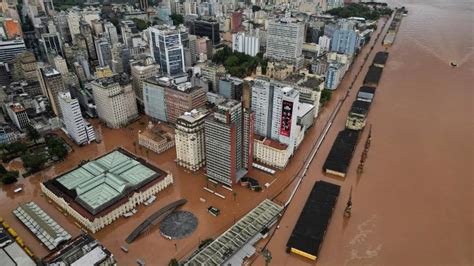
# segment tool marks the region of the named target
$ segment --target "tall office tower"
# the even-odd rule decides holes
[[[298,69],[303,66],[304,59],[302,55],[302,47],[304,39],[304,24],[296,22],[291,22],[289,17],[276,21],[270,21],[268,26],[267,37],[266,57],[276,60],[284,60],[294,65]]]
[[[18,55],[17,55],[13,61],[13,76],[14,80],[25,80],[28,82],[38,82],[37,69],[37,62],[34,54],[28,51],[25,51]]]
[[[131,85],[129,77],[116,75],[112,77],[97,79],[91,83],[98,116],[101,121],[105,122],[108,127],[115,128],[124,127],[138,117],[138,112],[135,98],[135,94]]]
[[[45,67],[39,69],[39,75],[40,84],[43,94],[47,96],[49,100],[53,112],[56,116],[61,117],[61,110],[57,98],[59,93],[65,91],[65,90],[61,74],[57,70],[52,67]]]
[[[114,24],[113,24],[110,22],[106,22],[104,25],[104,31],[105,35],[108,39],[112,45],[118,43],[118,40],[117,29]]]
[[[63,50],[62,47],[62,42],[58,32],[54,33],[45,33],[40,36],[43,37],[39,40],[40,44],[40,48],[42,52],[42,56],[45,61],[47,60],[51,63],[52,63],[51,59],[56,55],[64,56]]]
[[[27,127],[30,125],[30,121],[28,117],[27,112],[23,105],[19,103],[9,103],[5,104],[5,106],[6,111],[7,109],[7,114],[13,123],[20,131],[25,132],[26,132]]]
[[[189,47],[191,60],[191,64],[195,64],[197,61],[198,56],[197,49],[197,37],[194,35],[189,35]]]
[[[237,12],[233,12],[231,16],[231,32],[235,33],[236,32],[240,31],[240,29],[242,22],[242,14],[244,14],[240,11],[235,11]]]
[[[206,106],[206,93],[205,89],[201,87],[193,86],[190,82],[186,82],[178,84],[175,83],[176,81],[167,77],[161,77],[155,76],[146,80],[143,85],[143,93],[145,112],[151,118],[172,123],[175,123],[177,118],[186,112]]]
[[[104,32],[104,22],[102,20],[96,19],[91,21],[91,28],[94,36],[96,37],[100,37]]]
[[[155,60],[160,66],[162,72],[170,76],[174,76],[179,75],[185,72],[184,54],[180,31],[173,28],[163,27],[149,27],[150,33],[150,45],[153,56]]]
[[[131,66],[132,86],[135,92],[138,102],[143,106],[143,82],[149,78],[158,75],[160,69],[158,65],[154,64],[154,60],[152,58],[148,58],[142,63],[136,63]]]
[[[148,7],[149,7],[148,2],[148,0],[139,0],[139,5],[141,10],[146,11],[147,11]]]
[[[70,43],[72,40],[68,22],[68,13],[65,11],[60,11],[60,12],[56,14],[53,18],[53,20],[60,35],[64,41]]]
[[[70,10],[67,17],[67,21],[71,37],[73,43],[76,44],[76,41],[75,36],[79,34],[80,34],[80,22],[81,16],[79,12],[75,10]]]
[[[244,111],[240,102],[233,100],[228,100],[217,106],[217,109],[212,116],[205,121],[205,128],[206,166],[208,179],[209,178],[229,186],[238,182],[247,172],[252,161],[253,145],[253,133],[250,128],[251,124],[253,113]]]
[[[235,51],[247,54],[247,55],[254,56],[260,51],[260,46],[259,37],[247,35],[243,32],[239,33],[237,33],[232,35],[232,50]]]
[[[132,35],[139,32],[134,22],[130,20],[123,20],[120,22],[120,26],[122,37],[122,41],[124,45],[128,47],[132,47],[133,46],[131,42],[132,42]]]
[[[99,61],[99,65],[102,67],[107,66],[112,67],[112,53],[111,46],[108,39],[104,37],[102,37],[95,40],[95,43],[97,55]]]
[[[194,20],[189,23],[189,33],[195,35],[203,37],[208,37],[211,41],[213,46],[220,43],[219,24],[217,21],[211,20]]]
[[[255,114],[255,121],[254,125],[255,133],[264,137],[268,137],[272,139],[288,145],[292,154],[296,144],[297,132],[297,111],[299,107],[299,93],[295,88],[288,87],[284,84],[274,82],[265,77],[258,77],[252,87],[252,99],[251,106],[252,110]]]
[[[78,99],[71,98],[70,92],[63,92],[58,95],[58,100],[60,104],[62,115],[63,113],[63,122],[65,126],[67,132],[70,137],[79,145],[89,144],[96,139],[96,138],[93,126],[83,119]]]
[[[112,46],[112,71],[115,73],[120,73],[125,72],[125,70],[124,65],[128,63],[128,61],[125,57],[124,59],[124,45],[121,43],[113,43]],[[127,61],[123,61],[126,60],[127,60]]]
[[[42,0],[44,10],[46,14],[51,15],[53,14],[54,8],[53,0]]]
[[[233,99],[239,101],[241,101],[243,92],[243,80],[239,79],[240,78],[231,77],[230,75],[226,75],[226,76],[220,79],[219,82],[219,94],[223,96],[228,99]]]
[[[199,110],[195,109],[182,115],[176,120],[175,140],[176,152],[176,160],[177,164],[192,171],[196,171],[205,165],[205,136],[204,129],[205,119],[209,113],[205,109]]]
[[[25,43],[23,39],[14,39],[16,40],[2,41],[0,39],[0,62],[8,63],[12,60],[19,54],[20,54],[27,49],[26,48]]]
[[[64,75],[69,72],[66,61],[64,58],[58,55],[56,56],[55,56],[53,60],[55,69],[59,71],[61,75]]]
[[[355,23],[351,21],[344,20],[339,24],[339,28],[334,31],[333,37],[331,41],[331,51],[334,52],[341,53],[349,55],[354,55],[358,44],[358,34],[355,30]]]
[[[80,32],[81,34],[85,39],[87,47],[89,58],[91,60],[97,60],[97,55],[95,47],[95,45],[92,33],[91,26],[85,20],[81,20],[79,23]]]
[[[8,86],[10,83],[10,78],[8,72],[8,67],[6,63],[0,62],[0,87],[4,86]],[[3,89],[0,93],[4,93]],[[1,99],[4,99],[3,96],[2,94]]]
[[[338,86],[343,77],[345,72],[344,65],[340,63],[330,63],[327,68],[325,84],[325,88],[329,90],[333,90],[337,89]]]

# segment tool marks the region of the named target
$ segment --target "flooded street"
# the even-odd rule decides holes
[[[248,175],[255,178],[262,184],[273,183],[270,187],[259,193],[239,186],[233,188],[237,194],[234,201],[231,191],[209,184],[210,188],[227,197],[222,199],[203,190],[207,186],[203,171],[196,173],[189,173],[175,164],[175,147],[159,155],[138,146],[137,132],[145,128],[148,121],[144,118],[123,129],[109,129],[95,121],[91,121],[100,133],[102,142],[80,147],[73,145],[74,150],[66,160],[26,179],[20,178],[18,184],[0,187],[1,215],[19,234],[36,255],[43,256],[48,252],[40,243],[10,212],[20,203],[33,200],[73,236],[79,235],[79,229],[72,219],[68,217],[41,195],[39,184],[77,166],[82,160],[93,159],[120,146],[148,160],[158,167],[173,174],[174,184],[158,194],[157,199],[151,206],[139,206],[137,214],[130,218],[121,218],[94,235],[100,241],[112,252],[120,265],[134,265],[139,257],[149,265],[167,265],[171,258],[181,259],[190,254],[202,240],[217,236],[263,200],[277,194],[298,171],[310,152],[337,102],[345,93],[357,71],[363,66],[362,71],[310,167],[307,175],[268,246],[273,258],[270,265],[309,265],[317,263],[284,252],[286,243],[314,182],[320,179],[341,185],[341,193],[318,258],[317,265],[473,265],[474,139],[474,78],[473,1],[407,1],[392,1],[393,5],[406,6],[410,13],[403,20],[394,45],[388,49],[390,55],[369,114],[368,122],[373,128],[371,146],[362,176],[358,179],[356,171],[368,130],[364,131],[345,179],[323,176],[322,166],[338,132],[344,128],[347,113],[363,80],[369,64],[363,64],[363,56],[359,57],[308,134],[285,170],[271,176],[252,168]],[[120,249],[129,233],[149,216],[171,202],[182,198],[189,200],[181,209],[191,211],[198,217],[198,228],[190,237],[180,240],[168,240],[161,236],[157,225],[130,245],[128,254]],[[343,211],[352,185],[353,205],[352,218],[343,220]],[[221,209],[221,215],[215,218],[206,212],[211,205]],[[275,199],[279,202],[287,201],[291,187]],[[380,38],[368,60],[372,61],[376,51],[383,50]],[[21,169],[21,161],[12,161],[8,169]],[[263,256],[257,256],[252,265],[264,265]],[[25,189],[16,195],[13,191],[17,185]],[[449,64],[453,59],[460,65],[453,69]],[[362,52],[364,56],[369,50],[368,45]],[[258,244],[262,247],[266,240]],[[379,22],[380,29],[384,21]]]
[[[273,258],[272,265],[470,265],[474,264],[473,249],[474,156],[474,93],[473,89],[474,57],[474,1],[400,1],[394,4],[408,7],[409,15],[403,19],[395,44],[389,49],[390,55],[369,114],[368,123],[373,125],[372,143],[362,176],[358,178],[356,174],[357,163],[360,159],[368,130],[364,131],[354,156],[347,177],[343,180],[323,175],[321,168],[338,131],[343,129],[346,116],[355,95],[354,90],[344,105],[314,161],[302,185],[281,222],[280,227],[268,246]],[[317,263],[284,252],[286,243],[314,182],[321,179],[341,185],[341,193],[321,250]],[[352,217],[348,220],[343,220],[343,212],[352,185],[353,191],[353,206]],[[339,89],[346,89],[350,82],[346,78]],[[458,61],[459,68],[453,68],[449,65],[452,60]],[[362,82],[365,72],[355,83],[356,89]],[[264,265],[261,255],[253,265]],[[375,49],[383,50],[379,43]]]

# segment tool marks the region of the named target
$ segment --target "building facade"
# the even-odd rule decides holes
[[[165,27],[149,27],[150,37],[150,46],[152,54],[156,62],[159,63],[162,72],[170,76],[175,76],[184,73],[185,71],[184,52],[181,38],[181,34],[179,30],[173,28]]]
[[[96,139],[95,131],[92,125],[85,121],[82,116],[79,101],[76,99],[71,98],[70,92],[63,92],[58,95],[58,98],[63,116],[63,122],[68,135],[79,145],[89,144]]]
[[[97,109],[97,113],[100,120],[106,123],[107,126],[113,128],[119,128],[127,125],[138,117],[138,112],[135,98],[135,94],[131,85],[129,78],[124,77],[120,77],[116,75],[116,76],[96,80],[91,83],[93,94]]]
[[[62,77],[59,71],[58,71],[52,67],[39,68],[39,75],[40,83],[43,94],[47,96],[49,100],[53,112],[56,116],[61,117],[61,109],[58,102],[57,98],[59,93],[65,91],[64,83],[63,82]]]
[[[179,117],[176,122],[176,129],[175,133],[176,145],[176,158],[177,164],[192,171],[196,171],[205,165],[205,119],[209,113],[205,109],[195,110],[187,112]]]
[[[302,55],[302,47],[304,39],[304,32],[305,28],[303,24],[295,22],[291,22],[289,17],[285,20],[275,21],[270,21],[268,25],[267,43],[265,56],[274,60],[284,60],[294,65],[296,69],[302,68],[304,59]]]
[[[256,56],[258,52],[259,54],[260,48],[260,43],[259,38],[255,36],[247,35],[244,32],[238,33],[232,35],[232,50],[235,51],[239,52],[244,53],[251,56]]]
[[[233,100],[229,100],[218,105],[214,115],[205,120],[205,132],[206,173],[209,178],[226,185],[231,186],[239,181],[247,172],[253,160],[253,135],[252,128],[243,128],[246,126],[251,126],[253,119],[253,112],[244,111],[240,102]]]

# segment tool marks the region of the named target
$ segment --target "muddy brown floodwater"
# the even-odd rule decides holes
[[[362,176],[358,178],[356,174],[357,163],[360,159],[367,130],[363,133],[345,181],[322,175],[321,168],[338,131],[343,128],[347,112],[355,96],[355,91],[351,92],[350,98],[343,106],[294,200],[280,223],[280,227],[268,245],[273,258],[270,265],[473,265],[474,161],[473,155],[474,147],[474,1],[446,1],[436,0],[432,1],[388,1],[398,6],[404,5],[409,9],[409,15],[403,19],[394,47],[389,48],[390,55],[379,86],[368,119],[373,126],[372,142]],[[289,237],[314,182],[320,179],[342,185],[341,193],[325,238],[317,263],[284,252],[286,243]],[[351,185],[353,189],[353,205],[352,216],[347,222],[342,218]],[[345,79],[339,89],[345,90],[351,80]],[[265,265],[261,255],[252,265]],[[453,68],[449,65],[452,60],[458,61],[459,68]],[[362,84],[363,74],[356,82],[356,87]],[[379,43],[374,50],[383,49]]]

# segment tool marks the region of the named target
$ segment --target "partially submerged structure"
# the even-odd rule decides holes
[[[346,128],[354,130],[361,130],[365,127],[368,114],[371,102],[357,100],[355,101],[354,101],[348,114],[348,116],[346,120]]]
[[[352,159],[353,154],[359,138],[360,132],[361,131],[357,131],[349,129],[345,129],[339,132],[335,141],[323,166],[323,171],[326,173],[335,175],[345,177],[348,168]]]
[[[173,183],[173,177],[171,173],[167,173],[144,160],[131,154],[123,149],[119,148],[92,161],[84,162],[77,167],[53,179],[40,184],[42,192],[88,229],[94,233],[111,223],[130,210]]]
[[[312,260],[316,260],[318,255],[328,226],[340,191],[340,186],[323,181],[317,181],[314,186],[309,196],[287,243],[287,251],[292,253],[297,254]]]

